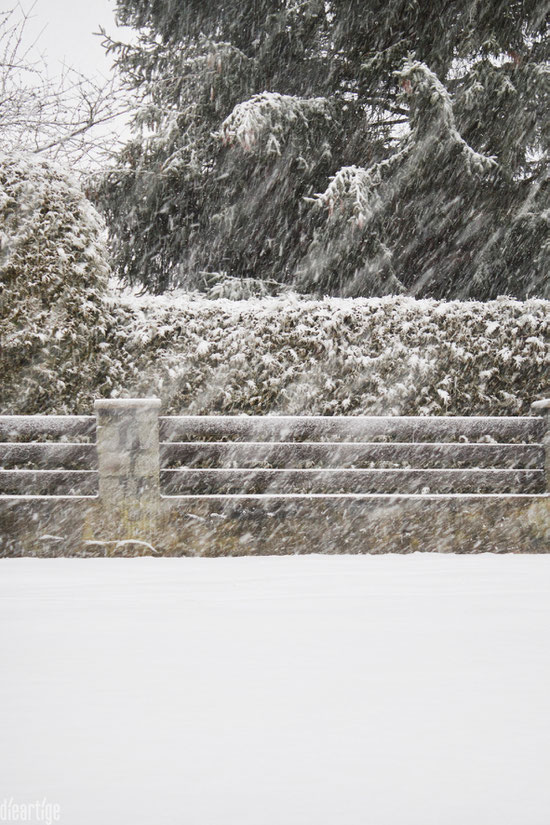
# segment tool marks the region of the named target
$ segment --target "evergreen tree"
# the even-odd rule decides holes
[[[106,41],[121,72],[138,97],[134,138],[95,187],[96,199],[106,214],[119,271],[130,281],[160,292],[174,283],[195,288],[210,284],[213,273],[290,283],[306,291],[350,295],[368,295],[404,291],[417,295],[490,298],[499,294],[548,295],[550,205],[548,200],[549,72],[548,6],[544,0],[455,0],[440,4],[421,0],[167,0],[117,0],[118,20],[139,30],[139,38],[133,46]]]

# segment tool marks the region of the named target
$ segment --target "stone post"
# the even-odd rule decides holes
[[[546,490],[550,492],[550,399],[543,399],[533,403],[531,406],[531,411],[533,415],[542,416],[545,421],[545,429],[544,429],[542,442],[545,449],[545,466]]]
[[[160,500],[159,475],[159,435],[158,418],[161,401],[156,398],[134,399],[97,399],[94,405],[97,424],[97,444],[99,477],[100,531],[106,538],[119,539],[139,539],[151,542],[154,538]]]

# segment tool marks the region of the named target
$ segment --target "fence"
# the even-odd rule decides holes
[[[174,554],[220,554],[319,552],[404,552],[416,549],[467,552],[484,551],[541,551],[550,550],[550,401],[535,402],[531,417],[409,417],[161,416],[159,399],[108,399],[95,402],[95,416],[0,416],[0,552],[4,555],[153,551]]]

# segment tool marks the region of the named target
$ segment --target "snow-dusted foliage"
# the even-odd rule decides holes
[[[189,411],[195,413],[222,412],[340,414],[527,414],[530,402],[550,391],[547,363],[550,358],[550,303],[542,301],[521,302],[504,299],[488,303],[419,301],[410,298],[293,300],[287,297],[238,302],[181,299],[177,302],[167,299],[145,298],[129,306],[133,316],[125,330],[124,357],[136,356],[128,386],[117,386],[116,392],[158,393],[163,399],[166,412]]]
[[[336,175],[332,177],[331,181],[325,192],[316,196],[317,200],[327,207],[331,216],[334,214],[335,209],[339,209],[344,205],[349,211],[358,227],[363,228],[373,216],[376,206],[380,204],[375,186],[380,182],[375,177],[373,180],[373,171],[376,176],[377,170],[367,170],[353,165],[341,168]]]
[[[174,293],[159,297],[112,297],[103,328],[104,340],[96,344],[81,375],[70,357],[60,364],[48,391],[31,408],[27,395],[12,395],[5,408],[12,412],[91,412],[93,400],[99,396],[160,395],[165,413],[410,414],[527,414],[531,401],[550,393],[547,365],[550,357],[550,304],[544,301],[442,302],[401,297],[311,300],[290,295],[235,301]]]
[[[196,271],[207,267],[198,260],[197,248],[202,244],[209,246],[208,227],[212,225],[210,179],[213,164],[205,158],[205,152],[221,143],[211,135],[241,98],[252,94],[252,63],[241,50],[228,43],[200,35],[195,42],[187,42],[174,51],[153,35],[141,32],[137,45],[129,46],[114,43],[109,46],[132,68],[127,81],[138,102],[133,118],[134,136],[121,153],[115,166],[106,170],[91,181],[91,189],[96,202],[100,203],[112,233],[111,248],[119,275],[131,283],[142,283],[144,272],[153,291],[163,291],[172,280],[193,282]],[[201,223],[200,216],[208,212],[208,222]]]
[[[504,298],[490,303],[421,301],[403,297],[313,300],[291,293],[270,297],[277,283],[203,273],[207,297],[179,292],[160,297],[139,297],[107,291],[108,270],[102,243],[103,224],[78,187],[48,163],[8,156],[0,164],[1,247],[3,379],[2,412],[19,413],[90,412],[95,397],[159,394],[166,412],[227,413],[408,414],[513,414],[526,412],[531,401],[550,392],[548,381],[550,302],[539,300],[521,302]]]
[[[496,168],[496,159],[477,152],[469,146],[457,131],[450,94],[434,73],[420,61],[406,60],[401,71],[397,72],[404,95],[410,99],[410,130],[402,138],[392,155],[366,168],[354,165],[342,167],[331,179],[327,189],[310,200],[328,209],[328,225],[325,230],[331,242],[314,240],[303,268],[308,282],[323,245],[325,268],[336,272],[341,269],[350,270],[350,260],[354,258],[356,262],[345,287],[339,290],[352,295],[373,295],[399,291],[403,284],[394,275],[400,269],[403,250],[424,233],[432,234],[442,226],[448,228],[449,216],[442,207],[449,185],[469,186],[473,189]],[[448,293],[455,290],[439,286],[437,272],[431,272],[428,279],[439,292]],[[417,199],[418,212],[402,205],[410,203],[411,196]],[[422,195],[427,183],[428,191],[428,204],[423,204]],[[466,295],[473,290],[466,284],[463,289]],[[433,196],[439,185],[440,199]],[[359,232],[349,232],[350,225]]]
[[[95,355],[104,330],[105,310],[102,300],[109,272],[102,236],[104,229],[100,217],[74,181],[59,169],[45,161],[18,154],[0,156],[0,279],[2,286],[0,328],[2,347],[2,406],[23,412],[49,409],[52,397],[60,407],[70,406],[73,389],[79,383],[88,358]]]
[[[248,152],[257,147],[264,137],[266,152],[281,153],[281,143],[289,132],[296,129],[298,124],[307,127],[312,116],[321,116],[330,120],[330,115],[328,101],[324,98],[302,98],[269,92],[263,92],[237,105],[221,125],[217,135],[225,145],[236,143]]]
[[[119,71],[144,104],[135,119],[136,134],[97,188],[97,203],[106,213],[119,277],[158,293],[173,287],[199,288],[197,272],[228,272],[233,278],[273,280],[307,294],[367,297],[407,292],[418,297],[489,300],[501,295],[548,298],[548,168],[549,54],[548,21],[537,1],[503,4],[501,0],[461,0],[445,5],[396,0],[388,2],[293,0],[228,0],[223,3],[188,0],[184,3],[116,0],[118,18],[138,31],[137,45],[111,44]],[[312,209],[312,201],[329,209]]]
[[[496,165],[496,158],[486,156],[473,150],[457,131],[451,98],[450,94],[433,71],[420,61],[406,60],[401,71],[396,73],[401,82],[402,87],[411,99],[410,122],[412,135],[407,138],[407,143],[425,138],[422,148],[425,151],[437,144],[439,149],[442,145],[449,144],[459,152],[466,171],[470,174],[476,173],[481,175],[494,169]],[[426,145],[426,141],[433,146]]]

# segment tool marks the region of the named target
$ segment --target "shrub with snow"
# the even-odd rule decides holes
[[[70,409],[83,370],[87,373],[91,357],[104,333],[105,309],[103,298],[109,272],[102,238],[103,226],[101,219],[73,180],[50,163],[22,155],[0,155],[0,278],[2,285],[0,326],[3,374],[2,408],[19,412],[48,412],[54,402],[58,409]]]

